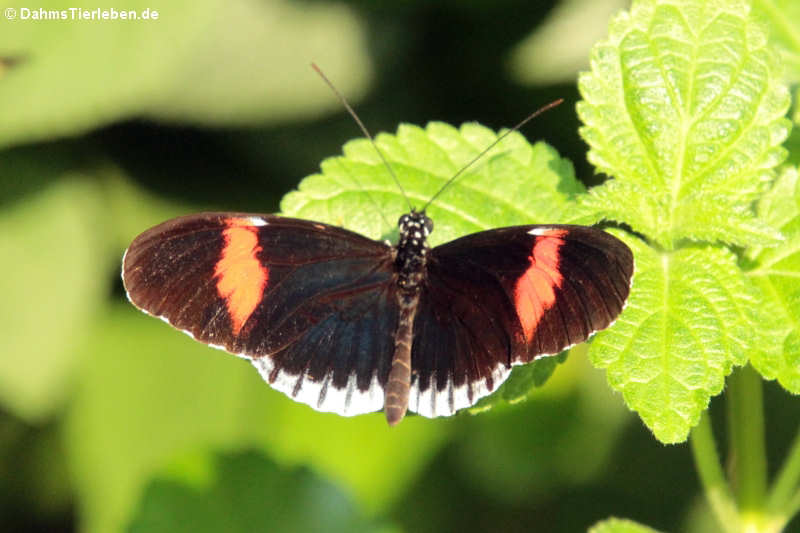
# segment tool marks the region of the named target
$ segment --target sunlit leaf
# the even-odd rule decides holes
[[[462,235],[505,225],[558,222],[572,199],[585,189],[574,177],[572,165],[543,142],[531,146],[522,135],[515,133],[505,139],[447,188],[426,211],[436,224],[430,242],[434,246]],[[396,220],[410,208],[374,148],[365,140],[354,140],[344,146],[344,156],[325,160],[322,165],[322,174],[311,176],[302,181],[298,190],[284,197],[281,205],[283,214],[341,225],[374,238],[385,237],[396,230]],[[449,178],[498,138],[494,132],[478,124],[465,124],[460,129],[441,123],[431,123],[425,129],[403,124],[395,135],[383,134],[378,136],[377,143],[384,152],[413,207],[421,210]]]
[[[712,397],[723,389],[725,375],[775,341],[770,328],[761,325],[770,319],[760,291],[743,272],[733,252],[721,247],[721,243],[762,247],[778,245],[784,237],[772,221],[756,216],[753,204],[769,186],[787,151],[779,145],[787,136],[790,123],[783,117],[790,103],[776,52],[769,47],[763,25],[750,15],[747,1],[705,2],[697,0],[640,0],[612,21],[609,38],[594,47],[591,71],[581,76],[579,85],[584,101],[577,106],[585,125],[580,132],[590,145],[590,161],[613,178],[580,198],[575,221],[614,220],[630,225],[652,245],[628,239],[636,259],[636,273],[628,306],[611,329],[601,332],[589,348],[592,362],[607,370],[610,386],[622,392],[628,406],[636,410],[658,439],[664,442],[682,442]],[[692,241],[714,245],[689,246]]]
[[[753,11],[765,21],[772,41],[780,52],[782,56],[785,74],[788,80],[795,83],[800,81],[800,4],[794,0],[753,0]]]
[[[774,168],[787,154],[780,144],[788,134],[789,122],[783,117],[789,105],[789,95],[782,78],[777,56],[769,47],[763,27],[751,18],[747,1],[707,2],[696,0],[641,0],[613,20],[608,39],[596,45],[592,53],[592,70],[580,76],[579,87],[584,100],[577,105],[579,114],[585,125],[580,132],[590,146],[589,159],[600,171],[616,177],[584,197],[583,206],[595,212],[595,217],[622,221],[668,249],[684,239],[715,241],[738,245],[776,243],[781,236],[754,216],[752,203],[774,178]]]
[[[593,364],[607,370],[608,383],[622,394],[627,404],[638,413],[660,441],[670,443],[683,441],[708,405],[710,398],[720,392],[733,365],[742,365],[748,358],[750,349],[765,341],[751,309],[759,305],[754,289],[737,264],[736,257],[725,249],[710,247],[686,248],[670,252],[658,252],[633,239],[627,238],[636,258],[636,272],[628,304],[612,328],[599,333],[590,345],[589,356]]]
[[[768,379],[777,379],[782,386],[795,394],[800,393],[800,282],[800,194],[798,187],[798,170],[792,166],[784,170],[772,189],[759,203],[759,214],[763,219],[784,233],[786,240],[777,247],[764,249],[755,257],[755,267],[748,274],[761,290],[762,302],[759,306],[764,315],[759,327],[770,333],[771,339],[752,353],[751,360],[753,366]]]

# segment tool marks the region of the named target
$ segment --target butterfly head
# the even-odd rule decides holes
[[[428,217],[424,211],[417,211],[413,210],[401,216],[398,221],[399,232],[402,238],[403,235],[412,235],[415,231],[421,234],[413,236],[418,239],[425,239],[433,232],[433,220]]]

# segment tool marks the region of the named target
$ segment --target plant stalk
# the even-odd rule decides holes
[[[779,472],[768,496],[767,505],[767,510],[771,517],[776,520],[780,519],[785,525],[800,509],[800,431],[799,429],[786,458]]]
[[[741,533],[741,524],[739,514],[734,501],[733,495],[725,477],[719,458],[708,412],[702,414],[699,424],[692,431],[690,435],[690,441],[695,462],[700,480],[711,508],[717,519],[726,533]]]
[[[750,365],[735,370],[729,378],[727,392],[728,422],[730,445],[730,454],[733,484],[739,509],[742,515],[756,516],[764,513],[767,483],[767,470],[763,400],[762,378]]]

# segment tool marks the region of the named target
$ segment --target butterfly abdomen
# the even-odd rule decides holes
[[[395,348],[385,389],[384,409],[388,424],[393,426],[400,422],[405,415],[408,408],[412,372],[411,365],[411,352],[413,341],[413,326],[419,302],[420,292],[425,273],[426,258],[428,251],[427,238],[432,228],[432,223],[425,213],[412,212],[402,216],[399,221],[400,236],[395,263],[397,274],[397,296],[399,308],[398,324],[395,337]]]
[[[401,295],[400,311],[395,341],[395,348],[390,371],[385,389],[384,408],[386,418],[389,425],[394,426],[402,420],[408,408],[411,377],[411,348],[413,341],[413,325],[419,299],[419,291],[405,299]]]

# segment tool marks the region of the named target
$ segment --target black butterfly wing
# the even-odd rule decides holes
[[[203,213],[170,220],[139,235],[129,247],[123,261],[123,279],[129,299],[142,310],[159,317],[202,342],[248,358],[273,387],[316,409],[350,415],[379,410],[383,405],[383,388],[391,361],[398,316],[390,246],[343,229],[309,221],[266,215],[222,213]]]
[[[558,353],[572,345],[584,341],[594,332],[609,326],[621,311],[628,296],[633,269],[633,257],[629,248],[617,238],[598,229],[580,226],[549,225],[509,227],[472,234],[435,248],[429,254],[426,277],[414,325],[414,341],[412,349],[412,379],[409,408],[426,416],[449,415],[493,391],[507,376],[512,365],[526,363],[541,355]]]

